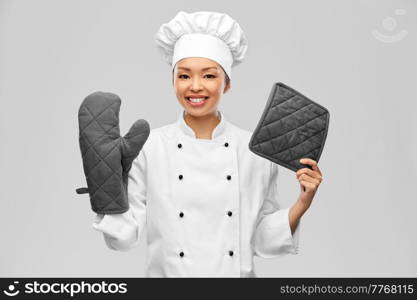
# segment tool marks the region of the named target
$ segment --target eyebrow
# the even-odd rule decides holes
[[[202,71],[205,71],[213,68],[217,70],[217,67],[206,67],[208,68],[203,68]],[[184,69],[182,70],[190,71],[190,69],[188,68],[182,67],[178,67],[178,69]]]

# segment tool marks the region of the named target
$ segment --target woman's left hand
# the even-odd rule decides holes
[[[296,176],[300,183],[301,192],[300,193],[299,200],[304,207],[309,207],[318,188],[323,179],[322,174],[318,166],[317,162],[309,158],[303,158],[299,161],[303,164],[310,165],[313,169],[305,168],[300,169],[296,172]]]

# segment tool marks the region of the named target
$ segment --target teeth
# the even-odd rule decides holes
[[[191,102],[196,103],[202,102],[205,98],[188,98]]]

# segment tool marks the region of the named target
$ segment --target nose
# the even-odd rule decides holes
[[[194,91],[198,91],[202,89],[200,78],[196,77],[192,79],[191,86],[191,90]]]

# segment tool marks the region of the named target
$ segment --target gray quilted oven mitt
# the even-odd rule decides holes
[[[318,162],[322,153],[327,135],[329,123],[329,112],[326,108],[315,102],[309,99],[297,91],[282,83],[275,83],[271,92],[265,108],[255,130],[252,135],[249,145],[249,149],[256,154],[293,171],[306,167],[311,169],[310,165],[305,165],[298,162],[302,158],[310,158]]]
[[[150,132],[148,121],[141,119],[136,121],[124,137],[120,137],[119,120],[119,114],[121,103],[120,99],[116,94],[101,92],[96,92],[86,97],[80,106],[78,114],[79,128],[79,140],[83,163],[84,172],[86,177],[88,188],[80,188],[75,191],[79,194],[89,193],[91,206],[93,211],[99,214],[116,214],[126,212],[129,207],[127,191],[128,173],[131,167],[133,161],[138,155],[146,141]]]

